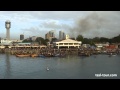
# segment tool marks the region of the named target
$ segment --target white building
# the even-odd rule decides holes
[[[13,42],[19,43],[17,42],[22,42],[22,40],[11,40],[5,39],[1,39],[0,41],[1,43],[0,44],[3,45],[12,45]]]
[[[1,39],[1,45],[8,45],[12,44],[12,41],[10,40],[5,39]]]
[[[83,47],[86,48],[90,47],[90,44],[82,44]]]
[[[69,39],[69,35],[65,35],[65,39]]]
[[[32,36],[32,37],[27,38],[27,40],[31,40],[34,41],[38,38],[36,36]]]
[[[53,45],[59,49],[61,47],[68,47],[66,48],[74,47],[78,47],[79,48],[81,46],[82,42],[80,41],[76,41],[71,39],[67,39],[65,40],[60,41],[58,42],[54,42]]]
[[[53,38],[55,38],[54,30],[49,31],[46,35],[45,33],[45,39],[47,39],[51,42]]]
[[[105,47],[110,45],[108,44],[110,43],[97,43],[99,44],[94,44],[99,48]]]

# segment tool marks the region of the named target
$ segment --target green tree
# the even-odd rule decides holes
[[[86,38],[84,38],[82,43],[85,44],[90,44],[90,40]]]
[[[26,39],[22,41],[23,43],[32,42],[32,40],[28,40]]]
[[[75,40],[74,36],[73,38],[71,38],[69,39]]]
[[[78,41],[82,41],[83,43],[83,36],[82,35],[78,35],[76,39]]]
[[[41,37],[37,37],[35,41],[39,43],[41,45],[46,45],[47,44],[45,40],[43,40],[45,39]]]
[[[49,42],[49,39],[45,39],[45,42]]]
[[[52,38],[51,43],[55,42],[59,39],[56,38]]]
[[[101,43],[105,42],[109,42],[109,39],[104,37],[102,37],[100,38],[100,42],[103,42]]]
[[[93,42],[96,43],[100,42],[100,38],[99,37],[95,37],[94,39],[93,37]]]

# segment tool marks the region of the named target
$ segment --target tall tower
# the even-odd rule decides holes
[[[9,40],[10,40],[10,33],[11,23],[8,19],[5,23],[6,33],[6,39]]]

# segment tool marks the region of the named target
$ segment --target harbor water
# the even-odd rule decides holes
[[[114,56],[109,57],[108,55],[93,55],[89,57],[86,57],[74,55],[69,55],[65,57],[49,57],[45,58],[37,57],[31,58],[33,57],[16,57],[15,55],[5,54],[0,54],[0,79],[120,79],[120,55]],[[117,74],[117,76],[115,77],[96,77],[95,74]]]

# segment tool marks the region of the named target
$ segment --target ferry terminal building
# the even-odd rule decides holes
[[[59,50],[60,47],[64,47],[68,48],[75,47],[79,48],[81,46],[82,42],[80,41],[78,41],[70,39],[66,39],[58,42],[53,42],[53,46],[58,48]]]

